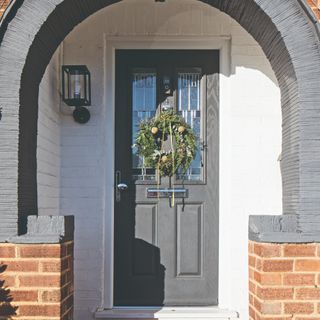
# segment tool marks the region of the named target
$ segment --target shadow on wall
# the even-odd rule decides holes
[[[7,265],[0,265],[0,319],[5,320],[11,319],[12,316],[16,315],[16,310],[17,312],[18,307],[12,305],[11,303],[13,300],[12,296],[10,295],[10,291],[5,285],[5,281],[1,279],[1,274],[7,269]]]
[[[193,37],[196,35],[199,37],[218,37],[228,35],[233,39],[231,55],[238,60],[232,62],[230,71],[224,76],[229,77],[236,74],[236,68],[241,67],[257,70],[265,75],[278,87],[278,82],[270,65],[264,61],[266,58],[261,47],[247,31],[237,22],[227,14],[218,10],[209,4],[192,0],[187,0],[182,5],[180,0],[172,0],[159,4],[146,0],[124,0],[104,8],[95,14],[89,17],[75,28],[66,39],[65,44],[65,48],[73,47],[75,51],[71,51],[70,56],[73,60],[75,55],[86,51],[79,40],[82,37],[86,39],[95,39],[97,30],[103,30],[108,37],[125,36],[144,36],[148,37],[150,43],[159,41],[159,37],[182,36]],[[190,13],[197,17],[201,12],[202,18],[196,19],[190,25]],[[125,24],[120,17],[127,17]],[[208,29],[210,25],[212,25],[212,29]],[[225,29],[224,33],[219,29]],[[143,13],[144,19],[140,18]],[[243,28],[243,32],[238,31]]]

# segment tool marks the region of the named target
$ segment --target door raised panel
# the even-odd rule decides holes
[[[180,204],[176,206],[177,222],[177,245],[176,243],[177,251],[177,277],[188,277],[201,276],[202,272],[202,255],[203,223],[203,211],[202,204],[186,204],[184,205]]]
[[[157,254],[158,250],[156,247],[157,243],[157,206],[154,204],[137,204],[136,207],[135,235],[134,246],[133,271],[133,276],[138,276],[155,275],[157,271],[157,265],[159,265],[159,255]]]

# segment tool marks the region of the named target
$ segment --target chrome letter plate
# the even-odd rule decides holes
[[[188,190],[184,188],[148,188],[147,191],[147,197],[150,198],[171,198],[173,195],[174,193],[175,198],[187,198],[188,196]]]

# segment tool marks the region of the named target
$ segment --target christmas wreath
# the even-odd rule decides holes
[[[145,167],[157,169],[159,175],[163,177],[165,176],[172,177],[180,169],[184,175],[192,163],[192,162],[196,154],[196,137],[191,127],[187,124],[183,118],[171,110],[166,110],[158,114],[154,117],[140,123],[140,129],[137,136],[135,145],[138,150],[138,154],[143,157]]]

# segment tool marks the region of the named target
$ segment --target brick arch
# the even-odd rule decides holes
[[[320,128],[317,119],[320,97],[319,91],[320,85],[320,61],[319,40],[314,26],[298,2],[289,0],[197,0],[219,9],[232,17],[250,33],[261,46],[270,62],[278,80],[281,92],[283,123],[283,144],[282,165],[283,187],[283,204],[285,214],[298,214],[298,231],[307,233],[320,230],[320,216],[317,212],[320,202],[320,172],[315,169],[318,164],[316,158],[320,159]],[[4,106],[3,115],[3,122],[0,126],[0,136],[8,137],[8,143],[0,146],[0,151],[8,151],[7,176],[0,170],[0,178],[5,177],[8,182],[6,189],[11,202],[7,209],[5,199],[0,198],[0,233],[8,236],[17,233],[18,217],[21,222],[25,216],[37,213],[36,149],[39,84],[52,55],[66,35],[78,24],[89,16],[102,8],[123,0],[52,0],[44,2],[40,0],[31,0],[22,3],[7,28],[0,49],[0,61],[3,73],[9,77],[0,76],[0,91],[5,93],[0,97],[0,105]],[[23,223],[20,232],[24,232]],[[11,204],[16,200],[18,205]]]

